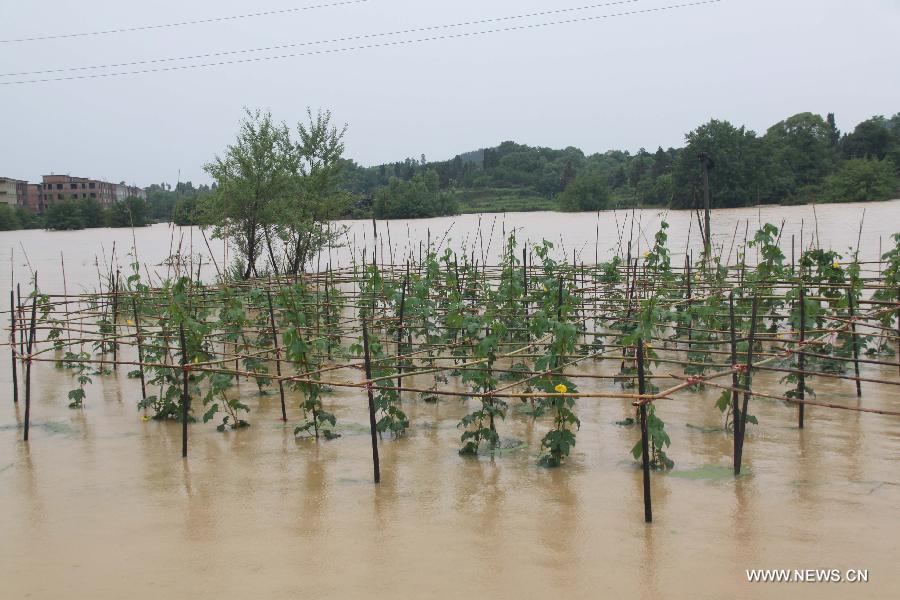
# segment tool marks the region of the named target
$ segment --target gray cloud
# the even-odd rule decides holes
[[[896,67],[900,9],[896,1],[726,0],[716,4],[490,35],[181,71],[15,86],[0,86],[1,175],[34,179],[51,170],[144,184],[177,178],[207,181],[201,165],[231,141],[243,106],[264,107],[288,122],[302,118],[306,106],[330,108],[339,122],[348,122],[347,155],[366,165],[422,154],[434,160],[506,140],[557,147],[575,145],[588,152],[679,145],[686,131],[712,117],[728,119],[760,131],[782,118],[799,111],[836,112],[839,128],[848,129],[868,116],[899,111],[900,81],[892,75]],[[372,0],[364,4],[231,21],[109,35],[0,45],[0,73],[145,60],[305,42],[587,5],[591,0],[553,2],[532,0],[456,1]],[[138,3],[89,0],[63,3],[49,11],[44,3],[2,2],[3,39],[183,21],[297,7],[320,2],[276,0],[253,4],[236,0]],[[461,28],[467,31],[647,9],[683,3],[690,0],[643,0],[634,3],[527,20]],[[314,47],[332,50],[367,43],[353,40]],[[430,35],[412,33],[395,39],[414,39]],[[274,53],[310,51],[303,47]]]

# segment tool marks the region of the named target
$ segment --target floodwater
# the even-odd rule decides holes
[[[498,428],[502,438],[525,443],[517,449],[473,459],[459,456],[457,422],[468,406],[456,398],[429,405],[406,395],[403,404],[412,424],[408,437],[380,440],[382,483],[374,486],[366,398],[360,391],[339,388],[323,400],[338,419],[341,438],[317,443],[293,438],[300,398],[288,394],[288,425],[281,424],[278,393],[259,395],[251,381],[239,384],[251,409],[249,429],[219,434],[212,423],[190,427],[190,457],[180,459],[180,424],[141,421],[139,384],[121,368],[115,376],[93,377],[83,411],[66,408],[73,377],[48,365],[36,366],[31,441],[20,441],[24,406],[11,403],[9,367],[0,368],[0,572],[3,598],[548,598],[880,598],[896,596],[900,584],[897,557],[900,534],[900,418],[808,406],[804,431],[796,428],[796,408],[760,398],[750,402],[760,426],[749,425],[741,478],[730,474],[732,437],[722,432],[715,391],[682,393],[657,405],[672,440],[673,472],[651,474],[654,523],[644,524],[641,473],[629,453],[640,431],[615,424],[634,411],[626,400],[580,399],[576,408],[583,424],[570,460],[559,470],[537,467],[540,440],[551,424],[546,417],[535,420],[513,405]],[[92,253],[121,233],[102,232],[2,234],[2,243],[23,241],[31,262],[50,275],[54,254],[65,253],[68,285],[93,286]],[[897,411],[900,389],[866,382],[859,400],[851,382],[812,378],[820,401]],[[747,583],[746,569],[867,569],[868,583]],[[541,218],[572,247],[589,239],[593,253],[594,219],[574,231],[577,215],[506,215],[506,224],[524,227],[529,237],[541,231]],[[855,245],[861,212],[817,207],[821,245]],[[867,205],[863,252],[875,256],[871,246],[897,229],[900,202]],[[168,248],[169,229],[156,227],[138,232],[138,250],[144,256]],[[863,366],[863,377],[897,380],[896,368]],[[618,362],[584,363],[577,371],[612,374]],[[715,216],[722,225],[753,217],[755,210]],[[764,389],[785,390],[773,373],[756,376]],[[617,389],[610,379],[580,385],[583,392]],[[679,230],[680,213],[671,213],[673,247],[687,239]],[[806,215],[810,207],[773,210],[773,217]],[[359,380],[359,372],[338,371],[334,379]],[[473,227],[478,217],[458,217],[456,226]],[[419,376],[412,385],[428,387],[430,376]],[[0,364],[10,364],[4,349]]]
[[[482,263],[496,261],[502,250],[503,233],[515,230],[521,243],[535,244],[545,239],[554,243],[555,258],[571,261],[574,250],[578,262],[590,263],[628,254],[628,241],[632,240],[632,257],[649,248],[663,218],[670,224],[668,244],[675,264],[681,266],[686,249],[698,256],[703,246],[694,212],[647,209],[633,211],[606,211],[599,213],[571,213],[545,212],[469,215],[416,220],[376,221],[377,239],[371,220],[340,221],[334,226],[346,228],[342,246],[310,258],[306,269],[323,269],[328,265],[348,265],[352,252],[359,261],[364,250],[369,261],[376,250],[379,262],[402,264],[405,256],[418,256],[420,243],[425,245],[429,239],[437,246],[448,247]],[[113,252],[117,263],[127,275],[135,250],[145,280],[148,272],[154,281],[173,272],[163,261],[180,250],[193,274],[200,268],[203,277],[209,281],[233,259],[222,241],[203,234],[199,228],[161,224],[139,229],[97,229],[68,232],[52,232],[40,230],[0,232],[0,265],[9,265],[12,279],[27,288],[35,270],[44,292],[76,292],[97,290],[99,272],[108,273]],[[770,206],[712,210],[713,243],[732,264],[748,230],[748,240],[761,225],[768,222],[784,228],[779,242],[789,262],[793,243],[799,258],[801,244],[808,248],[812,242],[850,257],[861,238],[860,260],[873,261],[893,242],[889,237],[900,230],[900,199],[888,202],[810,205],[788,207]],[[749,263],[756,261],[753,249],[746,254]]]

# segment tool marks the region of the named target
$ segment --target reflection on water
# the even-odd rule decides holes
[[[382,485],[372,485],[365,396],[347,388],[327,396],[326,404],[344,424],[339,440],[318,442],[294,440],[291,426],[282,424],[275,394],[259,397],[252,385],[241,386],[252,408],[250,429],[223,434],[200,424],[191,427],[190,459],[180,460],[180,427],[173,423],[142,422],[135,407],[140,387],[120,373],[116,379],[95,380],[83,411],[68,410],[64,397],[71,379],[50,366],[39,369],[35,413],[36,424],[28,447],[15,429],[22,416],[6,396],[0,410],[0,442],[12,467],[0,470],[0,571],[8,597],[218,597],[461,597],[693,597],[702,585],[701,597],[780,597],[781,588],[745,583],[744,568],[869,568],[869,585],[791,586],[791,597],[881,597],[900,584],[895,562],[900,485],[895,466],[900,452],[900,422],[895,418],[808,407],[806,430],[796,429],[796,408],[756,398],[750,405],[762,424],[749,430],[745,454],[746,474],[736,480],[729,475],[732,444],[713,405],[716,393],[707,391],[660,403],[658,409],[672,435],[676,474],[652,474],[654,524],[643,524],[640,470],[627,454],[639,433],[614,423],[632,411],[626,401],[582,399],[577,407],[583,424],[571,461],[561,470],[537,467],[539,437],[551,424],[514,410],[499,425],[501,436],[529,441],[522,450],[475,459],[459,457],[456,422],[468,409],[460,399],[431,404],[406,400],[414,426],[406,439],[381,441]],[[871,384],[864,386],[864,405],[896,409],[900,394]],[[855,402],[850,382],[819,381],[818,396]],[[299,420],[299,397],[288,395],[291,422]],[[596,364],[584,369],[607,375],[618,365]],[[759,384],[779,390],[777,379],[763,372]],[[869,367],[868,376],[891,377],[887,370]]]
[[[644,524],[640,471],[628,453],[640,432],[614,424],[632,411],[627,401],[581,399],[577,408],[582,424],[571,460],[561,469],[538,468],[539,440],[551,423],[512,409],[498,427],[503,438],[527,442],[520,450],[475,459],[459,457],[457,421],[469,408],[456,397],[433,404],[404,400],[413,425],[407,438],[381,440],[382,484],[373,485],[366,397],[357,390],[343,388],[325,397],[326,408],[338,416],[342,438],[318,443],[294,439],[291,424],[299,420],[299,397],[288,393],[289,424],[282,424],[277,394],[259,395],[249,382],[240,385],[251,410],[249,429],[222,434],[211,425],[192,425],[189,460],[180,459],[180,425],[142,421],[136,407],[141,388],[120,369],[116,375],[93,380],[83,411],[68,410],[65,396],[73,381],[67,373],[43,364],[37,368],[32,439],[28,446],[20,441],[21,408],[11,403],[9,368],[0,369],[0,571],[5,598],[177,598],[462,598],[608,597],[797,598],[888,597],[900,587],[896,563],[900,500],[900,418],[808,407],[805,431],[796,429],[797,409],[772,400],[752,399],[751,406],[761,425],[748,428],[743,477],[730,477],[732,438],[722,431],[714,390],[685,394],[657,406],[671,436],[676,474],[652,474],[654,524]],[[868,568],[869,584],[747,584],[744,570],[754,568]],[[897,410],[900,394],[886,386],[863,384],[863,406]],[[822,379],[814,383],[820,399],[856,404],[852,383]],[[855,243],[856,229],[823,224],[832,207],[818,207],[820,236]],[[897,227],[886,215],[900,204],[869,205],[866,221],[876,239],[880,227]],[[862,376],[896,380],[896,368],[866,366]],[[776,375],[765,371],[754,380],[766,389],[784,391]],[[138,233],[139,251],[149,256],[154,228]],[[578,370],[608,375],[619,365],[596,362]],[[53,251],[27,245],[31,261],[52,260]],[[573,216],[553,214],[548,225],[557,234]],[[520,219],[531,235],[542,217],[528,214]],[[597,391],[614,388],[611,379],[590,383]],[[20,233],[25,242],[51,233]],[[569,248],[583,239],[567,232]],[[72,239],[88,240],[92,234],[72,234]]]

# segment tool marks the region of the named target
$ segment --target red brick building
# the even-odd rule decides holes
[[[43,175],[41,189],[41,197],[39,201],[40,210],[53,204],[65,201],[91,198],[95,200],[103,206],[108,207],[116,202],[116,184],[101,181],[87,178],[74,177],[67,175]]]

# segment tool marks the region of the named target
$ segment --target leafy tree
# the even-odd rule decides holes
[[[836,149],[840,141],[840,132],[836,125],[834,113],[828,113],[826,120],[828,128],[828,134],[829,142],[832,148]]]
[[[213,236],[220,239],[228,239],[235,247],[241,258],[241,276],[245,279],[256,273],[260,254],[267,250],[271,268],[276,269],[278,264],[273,243],[276,204],[296,190],[296,154],[286,125],[273,122],[271,113],[247,109],[234,144],[228,146],[223,156],[218,156],[203,167],[216,181],[217,189],[204,200],[203,207],[203,223],[213,227]]]
[[[343,137],[347,129],[346,124],[341,130],[331,124],[331,111],[318,111],[315,116],[307,109],[308,124],[301,123],[297,125],[298,140],[292,168],[295,180],[292,193],[281,198],[276,208],[277,214],[278,232],[286,250],[289,273],[295,274],[299,272],[308,255],[313,254],[321,247],[331,243],[341,232],[331,230],[329,223],[343,213],[350,200],[349,195],[340,188],[340,174],[345,162],[341,159],[344,149]]]
[[[107,210],[107,225],[110,227],[142,227],[147,225],[148,219],[148,207],[146,202],[140,198],[130,197],[113,205]]]
[[[566,211],[596,211],[606,209],[609,197],[606,178],[596,173],[589,172],[579,174],[574,179],[559,196],[560,207]]]
[[[85,225],[83,214],[76,202],[60,202],[49,206],[45,213],[45,225],[47,229],[54,230],[72,230],[83,229]]]
[[[836,173],[828,177],[824,184],[825,191],[824,195],[827,200],[834,201],[868,201],[883,200],[896,197],[898,180],[893,163],[886,159],[882,160],[870,159],[851,159],[844,162]]]
[[[17,207],[15,210],[16,215],[22,229],[37,229],[42,228],[45,226],[43,214],[34,213],[22,207]]]
[[[0,231],[5,231],[21,229],[22,225],[15,210],[7,204],[0,204]]]
[[[456,214],[457,208],[455,201],[452,196],[440,192],[437,173],[433,169],[417,175],[407,182],[395,177],[390,180],[387,186],[378,189],[375,194],[374,207],[374,213],[377,218],[421,218]]]
[[[172,222],[180,226],[186,226],[197,225],[199,222],[196,212],[200,201],[197,196],[188,196],[177,201],[174,206],[172,213]]]
[[[745,206],[764,196],[765,192],[763,170],[763,149],[761,141],[754,132],[743,127],[736,127],[727,121],[713,120],[686,134],[686,147],[679,155],[673,174],[673,192],[672,207],[677,208],[689,208],[695,206],[695,200],[702,197],[701,167],[697,156],[702,152],[707,152],[715,162],[714,168],[710,171],[711,205],[718,208],[727,207]]]
[[[81,214],[81,218],[84,228],[97,228],[106,226],[106,214],[103,206],[98,203],[95,199],[89,198],[82,199],[64,203],[65,204],[73,204]]]
[[[852,133],[845,135],[841,142],[842,152],[845,158],[866,158],[870,157],[882,159],[897,149],[900,144],[900,129],[893,126],[898,117],[896,116],[890,121],[881,116],[875,116],[858,124]]]
[[[831,137],[833,130],[819,115],[807,112],[797,114],[776,124],[769,128],[764,138],[770,161],[770,190],[775,199],[787,198],[821,183],[831,171],[835,160]]]

